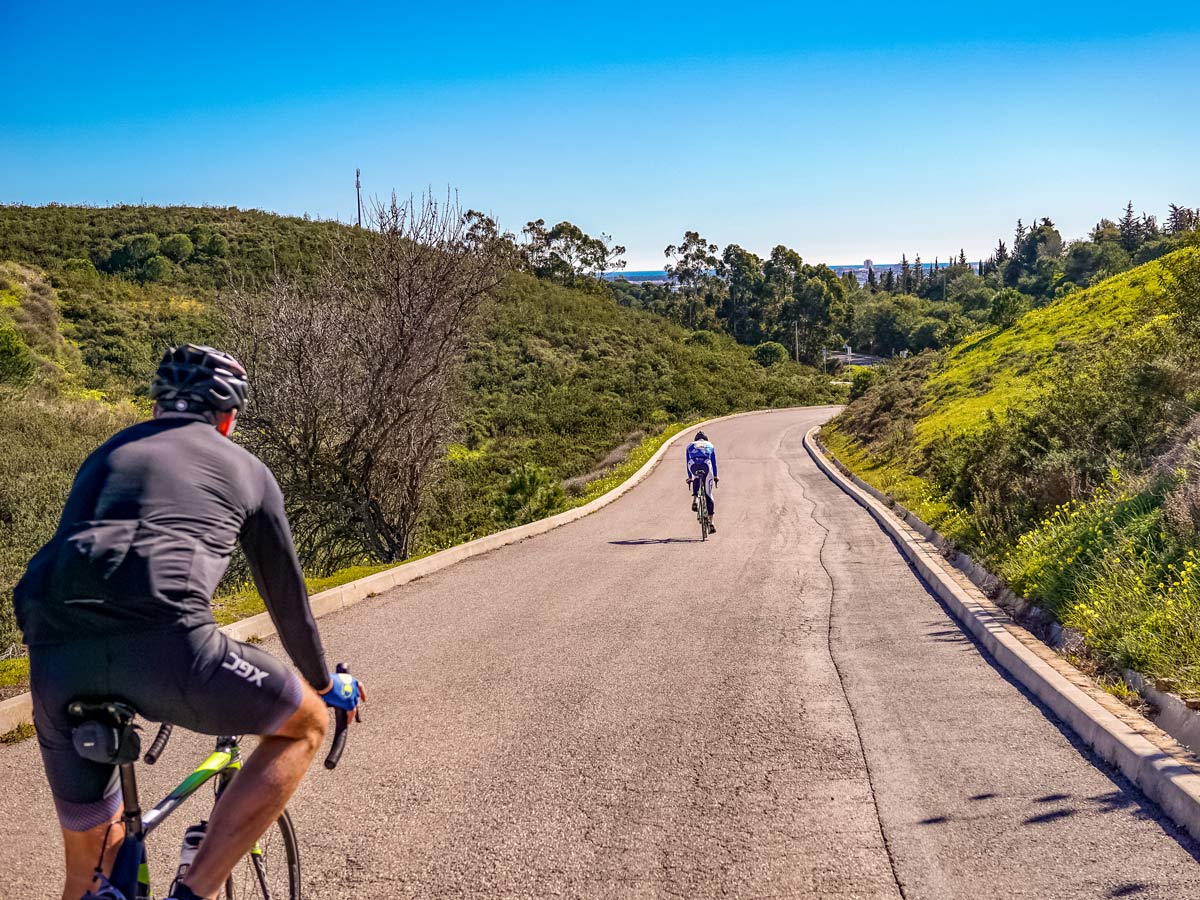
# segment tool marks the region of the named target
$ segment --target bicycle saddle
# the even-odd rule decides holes
[[[133,724],[137,712],[130,706],[120,701],[83,701],[77,700],[69,703],[67,707],[68,716],[80,723],[72,729],[72,738],[75,750],[82,758],[99,763],[119,765],[136,761],[140,756],[141,744],[137,726]]]

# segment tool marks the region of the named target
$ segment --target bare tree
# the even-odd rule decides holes
[[[275,471],[287,498],[298,550],[308,566],[325,572],[367,558],[390,561],[408,556],[425,478],[441,454],[450,423],[448,400],[450,380],[464,348],[469,322],[483,299],[499,282],[510,257],[508,242],[477,228],[451,197],[441,205],[429,197],[399,203],[393,195],[389,204],[375,204],[370,236],[333,246],[327,263],[315,278],[303,281],[278,278],[262,292],[230,291],[222,305],[231,342],[250,370],[253,391],[242,426],[243,441]]]

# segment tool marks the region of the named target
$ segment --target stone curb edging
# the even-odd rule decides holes
[[[673,445],[692,428],[701,428],[733,418],[785,411],[786,408],[737,413],[707,420],[685,428],[671,437],[631,476],[608,492],[584,505],[528,524],[511,528],[464,543],[413,562],[382,571],[311,596],[310,601],[314,616],[318,618],[354,605],[366,599],[434,573],[459,562],[560,527],[591,514],[612,503],[645,479],[650,474]],[[222,631],[239,641],[268,638],[277,631],[268,613],[264,612],[222,627]],[[27,692],[0,703],[0,735],[32,720],[31,695]],[[817,409],[841,407],[794,407],[791,409]]]
[[[1163,809],[1166,814],[1195,838],[1200,840],[1200,776],[1193,767],[1162,750],[1103,707],[1018,640],[1004,626],[999,615],[981,595],[975,597],[947,575],[936,559],[937,552],[930,542],[909,535],[885,504],[844,476],[824,454],[816,441],[819,425],[808,432],[803,440],[806,450],[825,475],[872,515],[898,546],[934,594],[947,605],[962,625],[983,645],[992,657],[1064,722],[1102,758],[1113,765]]]

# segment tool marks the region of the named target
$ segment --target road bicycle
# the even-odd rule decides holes
[[[145,839],[202,786],[215,779],[214,804],[243,766],[239,736],[217,736],[215,750],[160,802],[143,814],[140,806],[135,769],[141,750],[135,709],[118,700],[74,701],[68,705],[68,714],[78,722],[72,733],[76,750],[86,759],[117,766],[123,795],[125,835],[110,876],[105,878],[97,866],[95,888],[84,897],[96,900],[154,900],[145,848]],[[225,885],[223,897],[228,900],[299,900],[302,896],[300,853],[296,831],[286,809],[233,871]],[[344,749],[348,715],[337,709],[334,739],[324,765],[328,770],[336,767]],[[155,764],[164,751],[174,726],[164,722],[142,760],[149,765]],[[339,663],[338,672],[348,671]]]
[[[700,526],[701,540],[705,542],[712,529],[712,522],[708,507],[706,485],[708,470],[706,466],[698,466],[694,469],[692,477],[688,479],[689,488],[693,487],[693,480],[699,481],[700,485],[693,496],[696,502],[697,518]]]

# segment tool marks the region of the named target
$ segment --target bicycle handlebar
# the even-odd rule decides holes
[[[144,762],[149,765],[155,764],[163,752],[171,736],[174,726],[170,723],[162,723],[155,738],[150,747],[145,754],[143,758]]]
[[[330,750],[324,763],[326,769],[332,770],[338,765],[344,749],[349,721],[349,714],[341,709],[335,709],[335,731]],[[342,663],[338,663],[336,667],[336,673],[349,673],[348,667]],[[355,721],[361,722],[361,712],[355,709]]]

